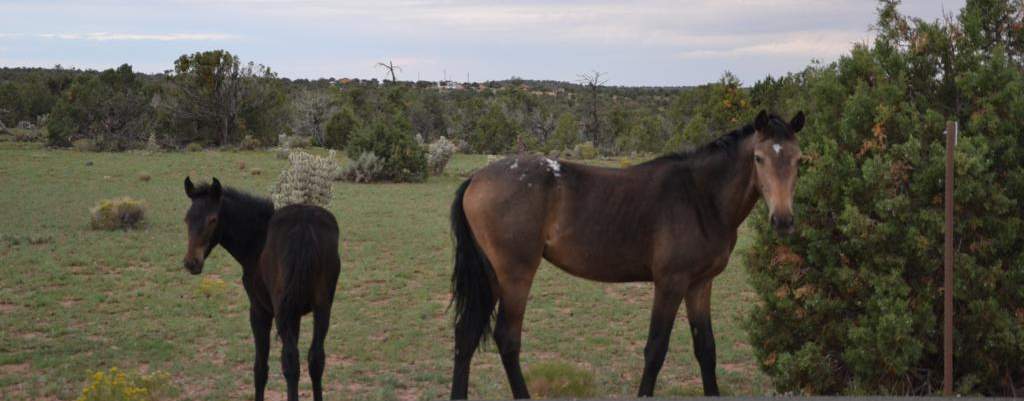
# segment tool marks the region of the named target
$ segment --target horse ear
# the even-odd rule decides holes
[[[799,132],[803,128],[805,121],[805,116],[803,111],[799,111],[792,119],[790,122],[790,126],[794,133]]]
[[[184,187],[186,195],[190,198],[194,198],[195,187],[191,180],[190,181],[190,177],[187,176],[184,182]]]
[[[210,187],[210,194],[212,198],[217,199],[221,197],[222,192],[222,188],[220,183],[218,179],[214,177],[212,180],[212,183]]]
[[[762,109],[756,117],[754,123],[754,127],[756,131],[762,132],[768,126],[769,118],[766,110]]]

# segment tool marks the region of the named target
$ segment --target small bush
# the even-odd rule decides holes
[[[428,148],[427,163],[430,174],[435,175],[439,175],[443,173],[445,167],[451,158],[455,151],[455,144],[442,135],[438,140],[430,144]]]
[[[135,375],[127,375],[116,368],[111,368],[108,372],[97,371],[90,378],[89,382],[83,389],[76,401],[148,401],[155,400],[168,393],[170,386],[170,374],[160,371],[149,374]]]
[[[354,160],[342,170],[338,178],[345,181],[361,183],[365,183],[379,181],[382,177],[384,165],[383,160],[370,152],[365,152]]]
[[[576,145],[574,149],[574,153],[581,159],[586,160],[594,159],[598,156],[598,152],[596,148],[592,142],[588,141]]]
[[[88,139],[82,138],[84,139],[78,139],[72,142],[72,145],[75,150],[82,152],[92,152],[98,150],[94,140]]]
[[[149,136],[145,146],[145,150],[152,152],[158,152],[162,150],[162,148],[158,142],[155,133],[151,133]]]
[[[290,135],[282,134],[278,136],[279,140],[279,145],[283,148],[307,148],[312,146],[312,137],[310,136]]]
[[[585,398],[594,395],[594,378],[592,373],[567,363],[555,362],[546,362],[531,366],[524,375],[532,396],[536,398]]]
[[[239,170],[243,170],[243,172],[246,168],[246,164],[245,161],[240,161],[239,160],[238,165]]]
[[[258,176],[262,174],[262,169],[258,168],[254,168],[250,170],[250,174],[253,176]]]
[[[399,114],[388,118],[382,118],[374,121],[371,125],[364,127],[350,140],[348,148],[349,155],[353,155],[371,152],[384,160],[383,179],[399,182],[416,182],[425,180],[427,175],[427,163],[425,150],[413,139],[412,128],[408,120]]]
[[[320,157],[301,151],[295,151],[290,154],[288,167],[282,171],[272,190],[272,198],[276,208],[292,204],[309,204],[327,208],[332,197],[331,189],[333,179],[337,176],[338,164],[333,158],[334,152],[330,152],[330,157]]]
[[[92,228],[101,230],[132,229],[140,228],[143,224],[145,219],[145,205],[142,201],[133,199],[129,197],[118,198],[101,201],[98,205],[91,209],[91,224]]]
[[[186,145],[185,150],[185,151],[190,152],[198,152],[203,150],[204,149],[203,145],[197,142],[191,142]]]
[[[362,125],[350,106],[343,107],[328,120],[325,127],[325,146],[330,148],[339,149],[345,148],[353,134]]]
[[[43,140],[44,138],[38,130],[34,129],[28,129],[19,128],[11,130],[14,141],[19,142],[34,142]]]
[[[246,135],[240,142],[239,147],[242,150],[255,150],[261,148],[262,146],[261,142],[257,139],[250,135]]]
[[[141,181],[145,182],[149,182],[151,179],[151,175],[147,172],[140,172],[138,175],[138,179]]]

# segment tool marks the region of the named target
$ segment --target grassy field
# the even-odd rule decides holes
[[[132,372],[167,371],[172,377],[171,399],[221,400],[251,398],[252,344],[248,322],[248,303],[240,282],[241,267],[221,248],[212,253],[202,276],[191,276],[181,266],[186,237],[183,219],[188,202],[182,190],[183,177],[218,177],[224,184],[266,195],[284,163],[269,152],[95,153],[45,150],[35,144],[0,143],[0,302],[0,400],[77,398],[90,373],[115,367]],[[455,188],[468,172],[486,163],[486,157],[458,155],[444,175],[420,184],[335,184],[331,209],[341,223],[343,269],[327,341],[326,395],[327,399],[446,399],[451,367],[450,317],[446,312],[451,264],[451,242],[447,226],[448,208]],[[551,266],[543,266],[536,279],[526,317],[522,360],[526,369],[550,361],[568,362],[593,374],[594,395],[616,397],[632,396],[639,383],[652,292],[649,284],[601,284],[573,278]],[[736,259],[716,281],[713,305],[720,383],[726,395],[762,394],[771,391],[766,377],[758,371],[741,324],[755,298]],[[657,391],[661,395],[701,395],[698,366],[692,352],[691,340],[682,311]],[[145,230],[104,232],[89,229],[89,209],[101,199],[130,195],[148,204],[148,226]],[[474,360],[470,397],[495,399],[511,397],[498,356],[490,343]],[[278,360],[279,343],[274,339],[268,396],[279,400],[284,387]],[[302,392],[309,398],[309,383],[304,364],[312,322],[306,318],[302,330]],[[152,176],[148,182],[138,179],[140,172]],[[253,167],[262,169],[262,175],[251,175]]]

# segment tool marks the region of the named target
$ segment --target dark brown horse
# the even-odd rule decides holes
[[[192,202],[185,219],[188,229],[188,246],[184,260],[184,267],[193,274],[201,273],[205,259],[216,245],[221,245],[242,265],[244,286],[250,301],[250,321],[255,344],[254,382],[256,400],[263,400],[267,380],[271,325],[276,322],[277,331],[283,343],[281,360],[282,370],[287,382],[289,401],[298,400],[299,356],[297,345],[301,316],[312,311],[314,316],[313,337],[308,355],[309,370],[315,400],[322,400],[322,377],[325,363],[324,342],[328,330],[331,309],[340,267],[338,248],[339,232],[336,220],[330,212],[320,207],[307,205],[290,205],[276,211],[271,201],[223,187],[215,177],[211,184],[196,186],[186,177],[184,190]]]
[[[455,266],[452,278],[453,301],[455,305],[455,348],[452,399],[466,399],[472,354],[490,329],[493,309],[498,306],[493,335],[515,398],[530,397],[519,364],[522,324],[531,284],[542,258],[573,275],[602,282],[654,281],[654,300],[639,396],[652,396],[657,376],[663,363],[677,311],[684,298],[706,396],[719,394],[715,373],[715,348],[710,315],[711,280],[726,267],[740,226],[760,198],[766,199],[772,224],[781,232],[793,230],[792,200],[801,153],[795,135],[805,123],[802,111],[788,122],[762,111],[753,124],[728,134],[692,152],[669,155],[626,169],[599,168],[524,155],[494,163],[473,174],[457,191],[450,214],[456,244]]]

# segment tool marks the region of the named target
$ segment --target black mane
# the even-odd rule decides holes
[[[267,198],[254,195],[247,192],[230,187],[224,186],[222,189],[222,199],[238,204],[241,210],[251,210],[255,212],[264,212],[269,210],[272,214],[274,207],[272,201]],[[200,197],[208,195],[210,188],[210,183],[201,183],[195,187],[194,194],[195,197]]]
[[[705,144],[694,149],[686,150],[665,154],[646,163],[652,163],[664,161],[690,161],[702,159],[707,156],[715,155],[723,153],[731,157],[735,154],[735,150],[742,141],[756,132],[753,124],[747,124],[741,128],[720,136]],[[781,139],[786,138],[791,138],[793,134],[784,120],[776,114],[770,114],[767,131],[772,135]]]

